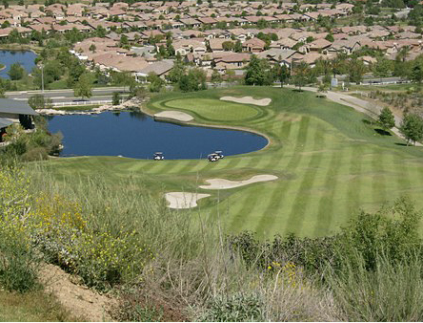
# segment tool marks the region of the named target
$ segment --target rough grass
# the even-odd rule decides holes
[[[190,94],[169,93],[153,98],[147,108],[152,113],[168,109],[168,101],[178,102],[179,110],[193,114],[197,123],[247,128],[264,133],[271,139],[271,145],[259,152],[229,157],[217,163],[210,163],[204,160],[185,160],[157,162],[113,157],[86,157],[67,159],[55,159],[46,164],[45,171],[51,170],[59,178],[101,174],[111,189],[121,189],[117,184],[119,179],[129,177],[147,186],[157,198],[162,198],[163,192],[173,191],[204,192],[211,193],[212,197],[202,200],[199,204],[203,215],[213,218],[221,217],[226,232],[254,231],[265,238],[278,234],[294,233],[300,236],[316,237],[336,233],[360,207],[372,212],[387,201],[391,201],[404,194],[408,195],[418,207],[422,207],[423,149],[418,147],[406,147],[401,139],[394,136],[381,136],[374,129],[367,117],[350,108],[322,99],[317,99],[313,93],[301,92],[277,88],[239,87],[227,89],[211,90]],[[218,100],[223,95],[244,96],[248,95],[259,98],[272,98],[272,103],[267,107],[253,107],[260,113],[254,118],[249,120],[225,110],[217,117],[228,121],[211,120],[201,114],[212,106],[207,103],[213,100],[215,106],[233,104]],[[245,179],[257,174],[275,174],[280,180],[264,183],[259,183],[239,188],[217,192],[198,189],[198,185],[211,178]],[[186,215],[196,217],[196,210],[187,210]]]
[[[9,292],[2,290],[0,285],[0,322],[37,322],[50,321],[54,322],[73,321],[77,320],[77,318],[73,317],[66,311],[65,311],[61,305],[57,303],[53,296],[47,294],[42,291],[36,291],[23,294]]]

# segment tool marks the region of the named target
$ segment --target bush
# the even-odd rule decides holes
[[[260,322],[265,321],[264,306],[263,300],[256,294],[247,295],[239,294],[229,296],[219,296],[214,298],[209,301],[207,312],[200,318],[200,321],[207,322],[242,322],[246,321],[255,322]]]
[[[39,147],[35,148],[34,148],[26,152],[22,155],[22,160],[25,161],[29,162],[30,161],[35,161],[46,160],[48,159],[48,155],[45,148]]]
[[[364,259],[361,259],[360,266],[356,266],[356,262],[348,264],[348,259],[344,270],[340,271],[334,271],[332,267],[328,266],[325,276],[327,282],[333,292],[336,301],[347,321],[371,321],[375,322],[414,321],[418,322],[423,320],[423,308],[421,305],[423,301],[423,279],[421,275],[423,269],[420,260],[416,257],[412,262],[400,262],[394,264],[383,256],[378,256],[376,262],[376,267],[374,271],[369,271],[365,269],[366,264]]]
[[[10,230],[8,234],[0,233],[0,282],[3,287],[10,291],[16,291],[22,293],[32,290],[39,286],[37,279],[37,271],[36,260],[30,245],[23,241],[17,236],[10,237]]]

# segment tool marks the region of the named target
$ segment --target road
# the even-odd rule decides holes
[[[50,90],[45,90],[44,93],[40,90],[28,91],[19,91],[7,92],[5,93],[7,98],[16,100],[21,101],[27,101],[32,95],[39,94],[44,94],[45,98],[50,98],[54,104],[72,103],[79,104],[84,104],[84,105],[97,103],[103,101],[111,101],[112,99],[113,92],[125,92],[123,87],[104,87],[102,88],[96,88],[92,89],[92,97],[82,102],[80,98],[74,96],[74,93],[72,89]],[[128,91],[128,87],[124,88]]]

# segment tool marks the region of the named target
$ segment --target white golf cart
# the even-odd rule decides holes
[[[164,160],[164,156],[162,152],[156,152],[154,155],[153,159],[156,160]]]

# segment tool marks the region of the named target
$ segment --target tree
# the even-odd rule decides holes
[[[164,80],[161,79],[156,73],[152,72],[148,74],[147,80],[150,84],[149,83],[149,88],[150,92],[160,92],[160,91],[164,84]]]
[[[222,81],[222,77],[220,73],[216,70],[213,70],[213,72],[211,76],[211,82],[215,84],[220,84]]]
[[[309,65],[305,62],[301,62],[301,63],[294,67],[293,70],[293,82],[299,89],[301,92],[301,88],[306,85],[309,77],[310,69]]]
[[[79,77],[78,81],[75,85],[74,89],[74,93],[75,97],[81,97],[82,101],[85,98],[90,98],[92,95],[92,84],[89,75],[84,73]]]
[[[349,80],[358,84],[362,81],[363,77],[363,76],[366,72],[366,68],[362,60],[353,59],[349,62],[348,66],[348,70]]]
[[[418,57],[417,57],[412,64],[409,77],[411,80],[420,84],[422,83],[423,79],[423,57],[422,55]]]
[[[319,85],[317,90],[318,94],[317,97],[320,98],[325,98],[324,92],[325,94],[327,91],[327,84],[323,83],[322,83],[320,84]]]
[[[407,114],[404,118],[402,124],[400,128],[401,133],[403,134],[407,141],[407,145],[409,145],[410,141],[414,142],[422,140],[423,136],[423,122],[422,118],[417,115],[413,114]]]
[[[121,100],[121,97],[119,92],[115,91],[116,92],[113,92],[112,100],[112,104],[115,105],[119,105]]]
[[[28,100],[28,104],[34,109],[40,109],[45,108],[46,103],[44,95],[40,94],[34,94],[36,95],[32,95]]]
[[[8,74],[11,80],[19,80],[23,78],[25,71],[25,70],[20,63],[15,63],[11,65]]]
[[[388,77],[390,73],[391,67],[392,66],[390,61],[384,58],[380,58],[382,59],[377,60],[373,67],[373,72],[374,76],[378,77],[382,80],[383,77]]]
[[[256,56],[252,54],[249,64],[246,69],[245,78],[245,83],[248,85],[257,85],[261,86],[266,85],[271,85],[274,80],[274,74],[271,70],[269,65],[266,59],[260,59]]]
[[[389,108],[388,107],[384,107],[380,113],[378,122],[380,126],[381,126],[383,130],[387,131],[393,127],[395,126],[395,119],[393,114]]]
[[[286,65],[282,64],[284,65],[276,65],[274,68],[274,72],[276,79],[280,81],[281,85],[281,89],[286,82],[287,82],[290,77],[290,73],[289,69]]]
[[[239,53],[243,52],[242,51],[242,44],[240,40],[238,40],[235,44],[234,48],[234,52]]]
[[[130,74],[132,73],[125,71],[127,72],[115,72],[111,73],[112,79],[112,83],[118,86],[123,86],[124,88],[124,92],[126,91],[126,87],[130,87],[135,85],[135,78]]]
[[[235,45],[232,41],[226,41],[222,43],[222,47],[224,51],[232,51],[234,49]]]

